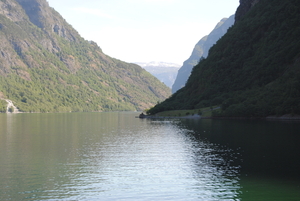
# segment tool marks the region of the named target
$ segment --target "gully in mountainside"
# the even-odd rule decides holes
[[[7,104],[6,113],[20,113],[17,107],[15,106],[14,105],[12,101],[8,99],[1,99],[4,100],[9,104]]]

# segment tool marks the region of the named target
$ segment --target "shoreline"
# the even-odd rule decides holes
[[[200,115],[196,114],[194,115],[180,116],[164,116],[146,115],[140,115],[135,118],[146,119],[231,119],[250,120],[272,120],[289,121],[300,121],[300,115],[290,115],[276,116],[258,117],[211,117],[213,116],[205,117],[201,117]]]
[[[199,119],[204,118],[197,114],[194,115],[182,116],[178,117],[180,116],[154,116],[150,115],[138,116],[135,118],[146,119]]]

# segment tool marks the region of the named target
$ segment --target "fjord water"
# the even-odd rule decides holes
[[[24,114],[0,114],[0,200],[207,200],[300,200],[299,148],[300,122],[233,120],[188,119],[174,120],[152,120],[135,118],[139,113],[127,112],[106,113]]]

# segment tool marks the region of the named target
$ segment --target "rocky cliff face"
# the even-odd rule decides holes
[[[57,12],[56,12],[50,7],[49,6],[48,2],[47,2],[43,0],[16,0],[22,7],[29,18],[29,19],[33,24],[47,32],[53,32],[64,38],[69,40],[70,41],[75,41],[78,36],[79,38],[79,34],[67,24],[66,24],[64,19],[59,16]]]
[[[36,44],[38,44],[51,53],[57,53],[61,51],[60,45],[59,45],[56,37],[52,35],[55,34],[68,40],[73,41],[81,37],[70,25],[66,23],[62,17],[51,8],[49,6],[47,2],[43,0],[8,0],[6,1],[0,1],[0,10],[1,18],[0,27],[3,34],[0,36],[2,53],[0,56],[2,63],[0,70],[0,74],[2,75],[11,71],[10,67],[14,66],[29,67],[34,67],[38,66],[35,60],[29,55],[25,53],[31,49],[39,49]],[[43,33],[37,33],[38,30],[32,26],[32,24],[37,26]],[[13,54],[17,52],[17,55]]]
[[[55,10],[49,6],[46,0],[0,0],[0,94],[6,99],[10,99],[22,111],[42,112],[73,111],[95,111],[118,110],[139,110],[147,108],[169,96],[171,91],[157,79],[137,65],[126,63],[110,57],[104,53],[96,43],[85,40]]]
[[[233,15],[228,18],[224,18],[218,23],[214,29],[208,36],[204,36],[195,46],[191,55],[189,59],[188,59],[184,62],[182,67],[179,70],[175,81],[172,87],[172,93],[174,93],[178,90],[184,86],[190,75],[193,68],[199,61],[201,57],[202,57],[206,58],[208,54],[210,48],[226,33],[228,28],[232,26],[234,23],[234,15]]]
[[[235,16],[235,22],[238,22],[252,7],[257,4],[260,0],[240,0],[240,4],[238,8],[237,9]]]

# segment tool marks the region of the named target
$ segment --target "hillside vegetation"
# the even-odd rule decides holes
[[[0,2],[0,95],[4,98],[12,100],[19,109],[24,112],[50,112],[83,111],[138,110],[152,106],[159,101],[163,100],[170,95],[170,89],[149,73],[136,64],[129,64],[105,55],[96,43],[84,40],[54,9],[50,8],[46,0],[6,0]]]
[[[165,101],[157,105],[148,111],[151,115],[165,110],[192,109],[202,108],[207,106],[220,105],[222,110],[213,114],[216,116],[226,116],[263,117],[271,115],[300,114],[300,42],[299,38],[300,34],[300,1],[296,0],[260,0],[253,8],[232,27],[228,31],[210,50],[208,57],[202,60],[194,67],[191,75],[185,87],[180,90]]]
[[[199,61],[202,57],[206,58],[208,54],[210,48],[226,33],[229,27],[230,27],[234,24],[234,20],[235,16],[233,15],[228,18],[223,18],[209,34],[209,35],[205,36],[202,38],[200,40],[195,46],[190,57],[185,61],[184,61],[183,65],[179,70],[175,81],[172,87],[172,93],[174,93],[185,85],[190,75],[193,68]]]

